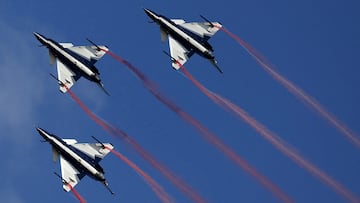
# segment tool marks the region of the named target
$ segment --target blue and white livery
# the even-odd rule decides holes
[[[47,132],[41,128],[37,128],[37,130],[42,137],[48,142],[52,145],[52,153],[53,161],[56,162],[60,157],[61,173],[61,177],[63,181],[63,189],[67,192],[71,190],[71,187],[75,187],[84,176],[87,175],[96,180],[102,182],[107,189],[113,194],[109,187],[104,175],[104,170],[98,163],[113,149],[113,145],[109,143],[95,143],[91,144],[87,143],[79,143],[74,139],[62,139],[54,135]]]
[[[210,60],[211,63],[217,68],[220,73],[222,73],[221,69],[217,65],[217,63],[213,54],[213,50],[212,46],[207,41],[223,26],[217,22],[195,22],[187,23],[182,19],[170,19],[164,16],[156,14],[156,13],[148,9],[144,9],[145,13],[155,22],[160,25],[161,38],[163,42],[168,38],[169,40],[170,54],[173,60],[172,66],[176,71],[181,67],[178,63],[182,65],[192,56],[195,52],[204,57]]]
[[[100,88],[103,89],[106,94],[108,94],[104,88],[100,78],[100,74],[98,70],[94,65],[100,58],[102,58],[108,49],[106,46],[75,46],[71,43],[59,43],[36,32],[34,32],[35,37],[45,46],[49,49],[50,64],[54,64],[56,62],[59,83],[60,87],[60,91],[64,93],[82,76],[93,82],[97,83]]]

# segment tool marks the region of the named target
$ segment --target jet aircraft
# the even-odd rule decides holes
[[[201,17],[208,22],[195,22],[187,23],[182,19],[170,19],[164,16],[158,14],[148,9],[144,9],[145,13],[155,22],[160,25],[161,39],[164,42],[168,36],[169,39],[170,55],[172,59],[172,65],[175,70],[179,70],[181,66],[177,63],[180,63],[182,66],[195,52],[202,56],[210,60],[210,61],[217,69],[221,73],[223,72],[218,66],[213,54],[213,50],[212,46],[207,41],[223,26],[217,22],[211,22],[202,16]]]
[[[103,183],[105,187],[109,190],[111,194],[114,194],[109,187],[104,175],[104,169],[98,164],[110,151],[114,147],[109,143],[79,143],[74,139],[62,139],[54,135],[49,133],[41,128],[37,128],[38,133],[48,142],[52,145],[52,153],[53,161],[56,162],[60,156],[61,172],[61,177],[63,184],[63,189],[67,192],[71,190],[71,187],[75,187],[85,175],[87,175],[94,179]]]
[[[100,78],[98,69],[93,65],[105,54],[108,49],[106,46],[98,46],[94,44],[93,46],[75,46],[71,43],[59,43],[36,32],[34,32],[35,37],[40,41],[42,45],[46,46],[49,50],[50,60],[50,64],[54,64],[55,61],[56,63],[59,83],[60,87],[60,91],[64,93],[82,76],[93,82],[97,83],[100,88],[107,94],[108,94],[104,88]]]

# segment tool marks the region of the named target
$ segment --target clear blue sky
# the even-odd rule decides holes
[[[105,132],[90,119],[68,95],[60,93],[56,82],[48,74],[57,72],[55,68],[50,66],[47,50],[40,45],[31,33],[35,31],[60,42],[71,42],[76,45],[88,45],[87,38],[104,45],[139,68],[158,84],[164,94],[200,121],[225,142],[235,151],[298,202],[345,202],[342,198],[275,149],[244,122],[218,107],[181,75],[176,73],[171,67],[169,58],[163,54],[161,50],[168,50],[168,44],[160,41],[159,26],[148,23],[149,19],[143,11],[144,7],[171,18],[181,18],[187,21],[201,21],[200,14],[219,22],[253,46],[275,65],[278,71],[297,84],[314,97],[358,134],[360,130],[359,56],[360,50],[360,2],[353,0],[327,0],[294,2],[257,0],[253,1],[139,1],[111,1],[92,3],[88,1],[4,1],[0,8],[0,78],[1,84],[0,107],[0,136],[2,159],[0,170],[0,202],[16,203],[45,202],[78,202],[71,193],[63,192],[60,180],[52,174],[55,170],[60,173],[59,163],[52,163],[50,144],[40,142],[40,137],[35,130],[35,126],[39,126],[61,137],[74,138],[81,142],[93,142],[91,135],[105,142],[112,142],[117,150],[126,155],[159,182],[177,202],[191,202],[129,147]],[[196,130],[163,105],[150,94],[133,74],[109,56],[105,56],[97,65],[104,84],[111,96],[106,96],[95,84],[81,78],[71,89],[97,115],[124,130],[170,169],[181,177],[210,202],[278,202],[276,198],[251,177],[201,138]],[[210,89],[222,95],[248,111],[251,115],[292,145],[301,154],[360,197],[360,152],[329,124],[299,101],[262,70],[248,54],[234,41],[222,32],[218,32],[210,41],[214,48],[216,57],[225,74],[220,75],[210,63],[196,54],[184,65],[197,79]],[[101,184],[87,177],[82,180],[76,188],[88,202],[159,202],[158,198],[137,174],[114,156],[109,155],[101,162],[106,172],[106,177],[117,196],[111,196]]]

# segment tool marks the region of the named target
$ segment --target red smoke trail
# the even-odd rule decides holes
[[[93,112],[89,110],[81,100],[69,89],[65,86],[66,89],[69,94],[80,107],[84,110],[86,114],[100,126],[106,131],[111,132],[112,132],[112,127],[110,126],[105,122],[97,117]]]
[[[172,199],[158,183],[142,170],[134,163],[132,162],[126,157],[119,152],[114,150],[107,147],[106,148],[108,149],[115,155],[136,171],[138,174],[142,176],[145,181],[149,184],[152,189],[156,194],[162,202],[166,203],[170,203],[174,202]]]
[[[359,202],[360,200],[355,196],[348,190],[325,173],[308,161],[299,155],[296,151],[291,149],[288,144],[279,137],[274,133],[269,130],[263,125],[249,115],[247,112],[231,102],[217,94],[211,92],[196,80],[179,62],[180,66],[183,72],[194,84],[197,87],[206,95],[216,103],[225,108],[232,111],[246,122],[268,141],[279,150],[299,165],[307,170],[316,177],[320,179],[324,183],[330,187],[336,192],[341,195],[348,200],[352,202]]]
[[[67,182],[68,188],[69,186],[72,193],[73,193],[75,197],[79,200],[80,203],[86,203],[85,199],[69,184]]]
[[[163,96],[157,88],[157,86],[150,80],[138,69],[128,62],[120,57],[109,51],[105,51],[115,59],[120,62],[126,65],[143,83],[146,88],[160,101],[186,121],[195,127],[199,131],[200,131],[204,138],[213,145],[226,155],[240,167],[251,175],[265,187],[271,191],[275,196],[284,202],[293,202],[289,196],[288,196],[269,180],[264,176],[258,172],[242,158],[233,151],[215,135],[212,133],[198,121],[175,104]]]
[[[337,118],[323,107],[317,100],[306,93],[279,73],[275,71],[271,64],[258,52],[252,47],[243,40],[237,36],[226,29],[218,27],[223,31],[235,40],[244,47],[247,52],[253,57],[260,66],[276,80],[282,84],[285,88],[296,96],[300,99],[306,104],[308,105],[318,113],[330,123],[347,138],[354,144],[358,147],[360,147],[360,141],[359,137],[353,132],[343,123]]]
[[[158,170],[172,183],[182,192],[186,195],[192,200],[197,203],[204,203],[206,202],[199,194],[186,184],[183,180],[178,177],[167,168],[158,161],[148,152],[144,149],[133,139],[129,135],[123,131],[113,126],[97,117],[94,113],[90,111],[74,93],[69,89],[65,86],[67,90],[70,95],[77,103],[87,114],[91,118],[100,126],[106,131],[112,135],[118,138],[122,138],[136,150],[140,155],[143,158],[151,164],[155,168]]]

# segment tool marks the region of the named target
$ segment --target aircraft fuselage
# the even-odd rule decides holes
[[[205,40],[204,40],[199,36],[176,24],[165,16],[159,15],[147,9],[144,9],[147,15],[153,20],[160,25],[160,27],[170,35],[187,49],[189,50],[193,50],[200,55],[208,59],[213,60],[214,60],[214,56],[212,52],[213,50],[209,43]]]
[[[80,172],[85,174],[88,175],[96,180],[103,182],[105,182],[104,171],[102,167],[91,158],[82,152],[66,143],[61,139],[55,135],[53,135],[40,128],[37,128],[37,130],[42,137],[52,145],[59,154]]]
[[[75,73],[79,74],[90,80],[94,82],[99,83],[101,82],[98,69],[92,64],[88,61],[77,54],[72,52],[71,51],[71,50],[65,48],[57,42],[51,39],[45,37],[38,33],[34,32],[35,37],[44,45],[48,48],[51,53],[70,69]]]

